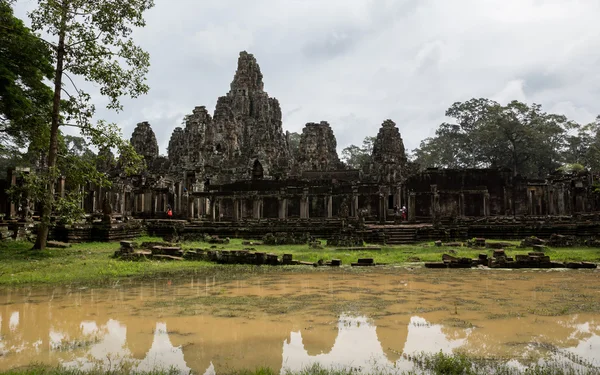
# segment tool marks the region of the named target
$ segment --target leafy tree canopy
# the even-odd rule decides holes
[[[349,168],[363,170],[371,163],[373,147],[376,137],[368,136],[364,139],[361,147],[355,145],[351,145],[347,147],[342,150],[342,160]]]
[[[561,115],[547,113],[537,104],[530,105],[516,101],[503,105],[488,99],[481,98],[455,103],[446,111],[446,116],[453,118],[454,122],[441,124],[436,131],[435,136],[423,140],[418,148],[413,151],[414,160],[423,167],[464,168],[508,168],[515,174],[531,177],[545,177],[564,164],[580,163],[588,168],[597,168],[597,163],[593,156],[600,144],[597,140],[598,126],[591,124],[583,127]]]

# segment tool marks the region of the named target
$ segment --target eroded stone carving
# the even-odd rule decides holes
[[[297,164],[298,171],[327,171],[343,169],[343,164],[341,163],[336,150],[337,144],[336,139],[330,125],[324,120],[319,123],[307,123],[305,126],[301,135],[298,153]]]
[[[407,159],[403,142],[399,130],[394,122],[388,119],[383,122],[373,146],[372,157],[372,161],[367,172],[375,179],[379,182],[386,183],[393,183],[402,182],[406,177],[406,171]]]

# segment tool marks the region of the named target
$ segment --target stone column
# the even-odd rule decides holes
[[[151,195],[152,197],[152,216],[155,217],[157,213],[158,209],[158,197],[155,191],[153,190]]]
[[[383,194],[379,194],[379,217],[380,223],[384,224],[386,222],[387,206],[387,196]]]
[[[140,196],[140,206],[138,212],[144,212],[145,210],[145,192],[142,192]]]
[[[408,208],[407,206],[408,212],[408,220],[412,222],[414,222],[416,218],[416,193],[412,192],[410,192],[408,198]]]
[[[304,188],[303,190],[303,194],[300,200],[300,218],[303,219],[308,219],[309,217],[310,208],[309,207],[309,203],[308,188]]]
[[[489,193],[487,192],[486,191],[483,195],[483,214],[485,217],[490,216],[490,210]]]
[[[237,198],[232,198],[233,204],[233,221],[235,222],[239,221],[239,199]]]
[[[279,198],[278,202],[279,204],[279,219],[287,219],[287,199],[285,198]]]
[[[532,190],[528,190],[527,192],[528,198],[528,211],[530,215],[534,215],[535,213],[535,211],[533,199],[533,192]]]
[[[213,197],[210,202],[211,215],[211,219],[213,222],[216,221],[216,201],[214,197]]]
[[[253,201],[253,218],[259,220],[257,219],[261,219],[261,207],[262,199],[259,198],[255,198]]]
[[[178,183],[177,194],[178,197],[177,202],[177,209],[180,213],[182,210],[182,206],[183,188],[183,183],[181,182]]]
[[[193,196],[189,195],[188,194],[187,203],[187,216],[189,220],[193,220],[194,218],[194,200]]]
[[[351,211],[351,216],[355,218],[358,218],[359,205],[358,188],[353,186],[352,190],[352,194]]]
[[[565,213],[565,209],[564,190],[562,186],[561,186],[558,191],[558,200],[557,205],[558,211],[558,215],[564,215]]]
[[[64,176],[60,176],[58,181],[59,185],[59,196],[62,198],[66,197],[65,196],[65,178]]]
[[[333,199],[331,195],[329,195],[326,197],[327,211],[327,218],[332,218],[333,214],[333,207],[332,203]]]
[[[464,217],[465,215],[465,199],[464,194],[462,191],[459,195],[459,208],[458,206],[459,212],[459,217]]]
[[[121,194],[121,202],[120,200],[121,206],[121,214],[124,215],[125,215],[126,211],[126,200],[127,196],[126,189],[125,185],[123,185],[123,188],[120,194]]]
[[[17,214],[15,202],[11,200],[10,203],[10,210],[9,214],[11,219],[15,219]],[[15,169],[11,170],[11,187],[17,185],[17,173]]]

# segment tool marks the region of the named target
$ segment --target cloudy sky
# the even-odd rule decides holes
[[[147,79],[151,89],[147,95],[134,100],[124,100],[125,110],[118,114],[100,110],[100,115],[121,125],[128,139],[137,122],[149,121],[157,135],[161,149],[164,154],[171,132],[196,105],[205,105],[212,114],[218,97],[226,94],[234,74],[239,52],[245,50],[255,55],[264,76],[265,90],[281,102],[284,130],[300,132],[305,123],[324,120],[330,123],[337,138],[339,150],[350,144],[360,144],[365,136],[376,134],[381,123],[389,118],[397,123],[408,151],[412,150],[444,120],[444,112],[454,102],[477,97],[488,97],[504,103],[514,99],[542,104],[545,111],[563,114],[580,123],[591,122],[600,112],[600,0],[204,0],[155,0],[156,6],[146,14],[147,27],[135,32],[135,40],[151,54],[151,68]],[[18,16],[36,4],[34,0],[20,0]]]

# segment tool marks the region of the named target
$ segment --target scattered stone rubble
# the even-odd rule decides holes
[[[550,261],[550,257],[541,252],[537,251],[526,254],[518,254],[513,258],[507,256],[504,249],[495,249],[490,259],[487,254],[483,253],[479,254],[478,258],[473,259],[462,257],[457,257],[447,254],[442,254],[442,262],[429,262],[425,263],[425,267],[430,268],[467,268],[483,266],[491,268],[508,268],[512,269],[525,268],[571,268],[575,269],[582,268],[597,268],[596,264],[588,262],[567,262],[563,263]]]
[[[250,251],[249,249],[237,250],[193,249],[185,251],[180,247],[165,243],[143,243],[140,249],[136,249],[134,243],[129,241],[120,241],[120,249],[115,252],[114,257],[124,260],[147,260],[151,259],[158,260],[199,260],[215,262],[221,264],[275,265],[293,265],[326,266],[339,267],[343,263],[338,259],[333,259],[329,261],[320,260],[316,263],[293,260],[293,254],[283,254],[280,259],[277,255],[271,253]],[[360,266],[364,260],[359,259]],[[370,263],[374,263],[371,258]]]

